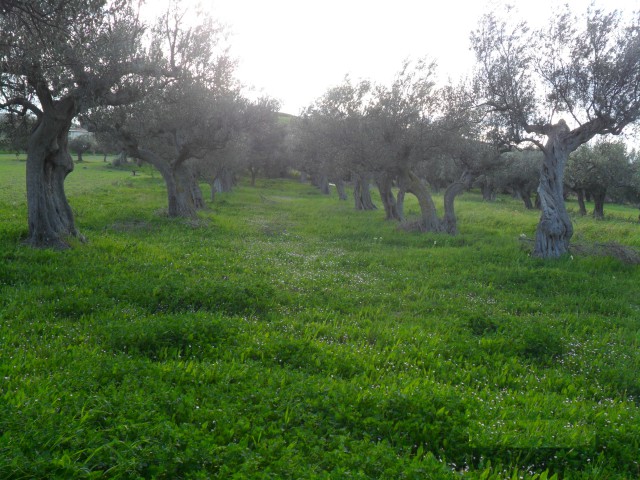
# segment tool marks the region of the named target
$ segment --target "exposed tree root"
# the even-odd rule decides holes
[[[615,258],[625,264],[636,265],[640,265],[640,251],[632,247],[623,245],[613,242],[607,243],[571,243],[569,247],[569,255],[584,257],[591,256],[598,256]],[[525,236],[520,236],[520,241],[525,249],[532,252],[534,247],[534,240]]]

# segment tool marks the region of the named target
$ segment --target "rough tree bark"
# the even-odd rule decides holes
[[[593,218],[600,220],[604,219],[604,206],[606,195],[606,190],[604,191],[599,191],[593,192],[593,199],[594,203]]]
[[[313,182],[316,187],[319,188],[320,192],[325,195],[329,195],[330,193],[328,177],[326,174],[319,174],[316,176],[314,176],[314,182]]]
[[[348,200],[348,196],[346,192],[345,183],[341,178],[337,178],[335,182],[336,188],[339,198],[339,200],[344,201]]]
[[[74,170],[73,161],[68,151],[68,134],[72,120],[78,112],[76,102],[70,97],[57,101],[52,101],[49,96],[48,102],[44,102],[42,113],[35,128],[30,137],[28,146],[26,172],[29,235],[26,242],[29,246],[40,247],[68,248],[67,238],[72,237],[82,238],[76,228],[72,211],[64,191],[64,181],[68,174]]]
[[[468,172],[464,172],[459,180],[448,186],[444,195],[444,217],[442,221],[442,227],[445,232],[451,235],[457,235],[457,219],[455,213],[454,204],[455,198],[469,188],[473,179],[472,175]]]
[[[354,174],[354,190],[355,210],[373,210],[377,209],[372,200],[369,185],[369,180],[368,176],[360,174]]]
[[[531,200],[531,192],[523,189],[524,190],[519,190],[518,193],[523,202],[526,209],[530,210],[534,209],[534,206]]]
[[[444,216],[441,220],[437,214],[436,208],[432,198],[425,184],[412,171],[404,170],[399,176],[400,190],[404,202],[404,192],[413,194],[417,198],[420,208],[421,216],[418,226],[419,230],[425,232],[441,232],[455,235],[458,233],[457,226],[457,219],[455,214],[454,203],[456,197],[469,188],[473,180],[473,175],[469,172],[465,172],[459,180],[449,185],[445,191],[444,198]]]
[[[480,184],[483,201],[488,202],[492,202],[496,200],[496,192],[495,185],[488,179],[484,179]]]
[[[400,190],[406,192],[411,193],[417,198],[421,213],[421,217],[419,227],[421,231],[430,232],[437,232],[442,231],[442,226],[440,221],[437,216],[435,205],[431,196],[427,188],[424,184],[414,173],[407,170],[402,170],[399,176]]]
[[[377,176],[376,181],[382,202],[385,210],[386,220],[403,220],[397,209],[397,203],[392,190],[392,183],[393,179],[391,175],[387,174],[381,174]]]
[[[542,213],[536,232],[534,255],[543,258],[556,258],[568,252],[570,240],[573,234],[573,227],[565,206],[563,180],[564,169],[570,152],[574,149],[572,142],[568,137],[570,133],[568,126],[563,120],[550,127],[546,132],[548,139],[543,151],[544,157],[538,191]]]
[[[579,214],[584,217],[587,213],[585,202],[585,195],[584,190],[580,189],[578,189],[576,193],[577,195],[577,199],[579,207]]]
[[[198,208],[204,208],[204,200],[195,174],[187,162],[189,157],[184,155],[170,161],[145,148],[140,148],[135,138],[124,131],[120,131],[120,137],[129,155],[152,165],[161,173],[167,189],[168,205],[167,215],[171,217],[194,217]]]
[[[218,193],[227,193],[232,191],[235,184],[234,172],[227,168],[222,168],[218,173],[215,180],[214,184],[216,189]]]

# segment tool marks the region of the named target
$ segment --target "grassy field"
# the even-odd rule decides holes
[[[609,258],[576,255],[548,263],[531,257],[519,236],[533,237],[538,215],[507,197],[488,204],[472,191],[457,201],[461,234],[455,237],[404,232],[383,219],[383,211],[355,212],[352,204],[291,181],[264,180],[254,189],[243,183],[234,193],[222,195],[195,220],[167,219],[165,191],[159,174],[112,169],[95,156],[76,168],[65,185],[79,228],[89,241],[66,251],[31,250],[20,244],[27,234],[23,162],[10,155],[0,156],[0,478],[157,478],[358,479],[638,478],[640,474],[640,269]],[[604,222],[574,216],[578,242],[610,242],[640,247],[638,210],[606,205]],[[405,209],[417,214],[417,206],[410,202]]]

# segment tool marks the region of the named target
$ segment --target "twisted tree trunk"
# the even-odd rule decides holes
[[[392,177],[387,174],[382,174],[377,177],[376,182],[385,211],[386,219],[389,220],[403,220],[398,211],[396,200],[392,190]]]
[[[519,189],[518,193],[523,202],[526,209],[530,210],[534,209],[534,206],[531,200],[531,192],[527,189]]]
[[[435,205],[431,196],[427,188],[421,180],[412,172],[408,170],[404,170],[400,172],[399,181],[401,190],[412,194],[417,198],[421,213],[421,217],[419,227],[421,231],[430,232],[438,232],[442,231],[442,225],[437,215]]]
[[[455,214],[454,203],[456,197],[460,194],[469,189],[473,178],[470,172],[464,172],[459,180],[448,186],[445,192],[444,199],[444,217],[442,221],[442,229],[447,233],[451,235],[457,235],[457,219]]]
[[[68,174],[74,170],[73,160],[68,152],[68,134],[72,120],[78,112],[74,99],[66,98],[46,106],[29,140],[27,156],[26,177],[29,235],[26,242],[30,246],[42,248],[68,248],[66,238],[71,237],[81,237],[75,226],[73,213],[65,195],[64,182]]]
[[[369,187],[369,180],[366,175],[358,174],[354,174],[354,190],[355,210],[375,210],[377,207],[373,204]]]
[[[543,258],[556,258],[568,252],[570,240],[573,234],[573,229],[570,218],[566,210],[564,198],[563,178],[564,170],[571,148],[566,138],[569,134],[569,130],[565,123],[561,122],[553,127],[548,133],[548,140],[544,150],[544,156],[538,192],[542,213],[536,232],[534,255]]]

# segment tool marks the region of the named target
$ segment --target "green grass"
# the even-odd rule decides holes
[[[161,177],[148,169],[136,173],[107,167],[100,157],[89,157],[67,179],[67,193],[81,231],[89,240],[67,251],[30,250],[20,244],[27,234],[23,163],[8,155],[0,163],[0,478],[369,478],[373,479],[476,478],[635,478],[639,476],[640,426],[640,324],[639,269],[609,258],[576,256],[548,262],[532,258],[518,239],[522,233],[532,238],[538,216],[507,197],[488,205],[472,192],[457,201],[461,234],[455,237],[408,233],[383,220],[383,211],[355,212],[352,205],[291,181],[261,181],[256,189],[243,184],[233,193],[223,195],[194,221],[165,217],[166,199]],[[575,217],[576,238],[584,242],[616,242],[640,248],[637,210],[606,205],[604,221]],[[416,203],[407,204],[408,213],[417,214]]]

